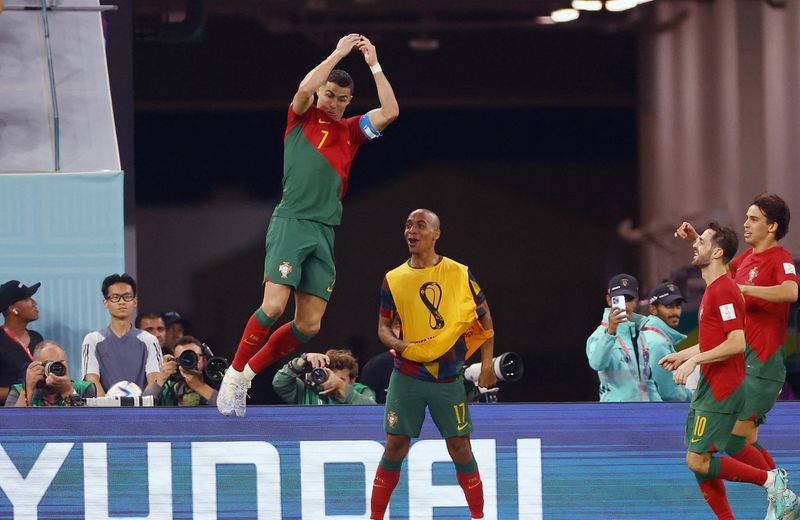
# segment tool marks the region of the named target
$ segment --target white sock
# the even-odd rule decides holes
[[[244,370],[240,373],[243,377],[249,381],[251,381],[255,377],[257,373],[253,371],[249,364],[249,363],[245,365]]]
[[[768,471],[767,474],[767,479],[763,485],[764,489],[768,489],[773,486],[774,486],[775,482],[775,475],[773,471]]]

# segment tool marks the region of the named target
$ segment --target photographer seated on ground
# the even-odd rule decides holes
[[[24,383],[12,385],[4,406],[26,407],[31,406],[72,406],[82,404],[84,399],[96,396],[96,389],[93,383],[85,381],[71,381],[65,352],[56,342],[45,340],[36,345],[32,352],[33,359],[26,369]]]
[[[156,405],[179,406],[192,406],[209,405],[216,406],[218,391],[210,386],[204,377],[204,373],[208,359],[201,342],[192,336],[183,336],[178,339],[174,349],[174,355],[164,355],[164,362],[154,381],[150,383],[144,392],[144,396],[153,396]]]
[[[325,354],[315,353],[305,353],[300,357],[293,359],[277,372],[273,380],[273,387],[278,395],[288,404],[376,404],[375,392],[367,386],[355,382],[358,375],[358,363],[350,350],[329,349]]]

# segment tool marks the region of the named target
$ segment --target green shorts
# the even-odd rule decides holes
[[[309,293],[328,301],[334,288],[336,276],[333,251],[334,243],[334,231],[332,226],[308,220],[296,219],[272,216],[266,236],[266,252],[264,268],[264,279],[273,283],[290,286],[300,292]]]
[[[388,389],[385,409],[384,428],[387,433],[415,437],[419,437],[425,417],[426,407],[430,410],[430,414],[440,433],[443,438],[465,436],[472,432],[473,428],[463,381],[460,377],[454,382],[442,383],[423,381],[401,373],[397,370],[393,370]]]
[[[729,413],[729,414],[698,410],[690,408],[687,418],[685,434],[685,444],[688,451],[696,453],[703,453],[717,451],[724,451],[732,432],[737,419],[737,413]]]
[[[744,383],[746,387],[746,399],[742,410],[737,418],[744,421],[753,420],[757,426],[766,422],[766,415],[774,405],[784,384],[784,383],[756,377],[752,377],[748,375],[745,379]]]

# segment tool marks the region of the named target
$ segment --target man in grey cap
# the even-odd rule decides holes
[[[678,401],[689,402],[692,397],[692,391],[685,386],[676,384],[671,373],[657,363],[665,356],[675,352],[675,345],[686,339],[685,335],[674,329],[679,323],[682,310],[682,305],[685,301],[677,286],[671,282],[667,281],[660,284],[651,291],[649,302],[649,309],[650,315],[642,324],[639,340],[643,349],[647,349],[651,373],[657,390],[663,401]]]
[[[608,307],[604,310],[601,323],[587,340],[586,353],[591,368],[597,371],[600,383],[599,392],[600,402],[662,401],[651,377],[648,352],[642,348],[638,340],[641,324],[646,318],[635,313],[639,298],[637,279],[629,274],[622,273],[610,278],[606,300]]]
[[[24,366],[32,360],[31,350],[43,340],[42,336],[37,332],[26,329],[29,323],[37,320],[39,316],[37,303],[33,298],[41,283],[37,283],[29,287],[16,280],[10,280],[0,286],[0,311],[6,319],[0,331],[0,404],[4,403],[9,392],[11,385],[18,383]]]

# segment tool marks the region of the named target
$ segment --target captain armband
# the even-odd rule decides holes
[[[359,126],[362,132],[368,140],[371,140],[379,137],[382,135],[372,124],[367,114],[361,116],[359,122]]]

